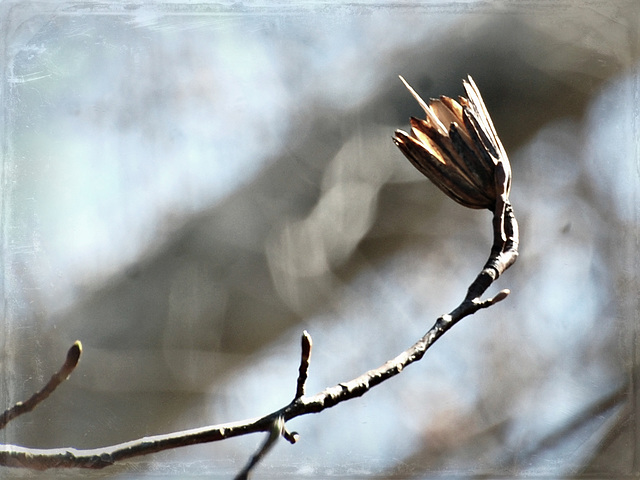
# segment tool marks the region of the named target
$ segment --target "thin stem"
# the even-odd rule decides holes
[[[500,221],[494,221],[494,237],[501,239],[499,252],[493,247],[488,262],[469,288],[465,299],[451,312],[438,318],[429,331],[412,346],[378,368],[369,371],[352,380],[330,387],[312,396],[304,396],[304,387],[308,369],[311,349],[311,337],[303,334],[301,360],[295,398],[291,403],[276,411],[263,417],[236,422],[153,436],[93,450],[79,450],[70,448],[56,449],[32,449],[11,445],[0,445],[0,465],[38,469],[57,468],[102,468],[123,460],[179,447],[216,441],[256,432],[273,432],[274,426],[281,418],[285,422],[299,416],[319,412],[343,402],[363,395],[375,386],[400,373],[409,365],[421,359],[429,348],[443,335],[459,321],[481,309],[489,307],[507,297],[509,290],[502,290],[492,298],[480,300],[482,294],[518,257],[518,227],[511,205],[506,200],[504,208],[496,211]],[[287,434],[284,426],[280,433],[291,441],[297,438],[294,434]]]
[[[409,365],[421,359],[429,348],[457,322],[481,309],[486,308],[506,298],[508,291],[504,289],[494,297],[483,301],[464,301],[450,313],[439,317],[431,329],[411,347],[378,368],[371,370],[356,378],[328,388],[312,396],[298,398],[285,407],[263,417],[236,422],[147,437],[129,442],[92,450],[79,450],[70,448],[58,449],[31,449],[7,445],[0,447],[0,465],[25,467],[37,469],[58,468],[103,468],[123,460],[179,447],[217,441],[246,434],[269,431],[277,418],[282,417],[285,422],[302,415],[317,413],[343,402],[363,395],[375,386],[400,373]]]
[[[518,255],[519,237],[519,233],[518,224],[514,214],[512,206],[508,200],[504,202],[504,208],[494,213],[493,225],[494,241],[489,258],[482,270],[468,289],[465,301],[472,301],[479,298],[500,275],[516,261]]]

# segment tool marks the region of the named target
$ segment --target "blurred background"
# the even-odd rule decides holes
[[[620,478],[638,475],[638,376],[640,172],[640,12],[636,1],[559,2],[367,2],[118,3],[5,1],[1,2],[2,314],[0,333],[0,408],[4,409],[39,389],[60,365],[73,341],[81,339],[85,350],[77,371],[44,403],[0,432],[0,442],[26,446],[94,448],[150,435],[263,415],[289,403],[295,391],[301,331],[308,330],[315,341],[307,393],[315,393],[384,363],[423,335],[438,316],[456,307],[488,256],[492,238],[490,212],[466,209],[447,198],[414,169],[391,142],[392,132],[423,112],[397,78],[401,73],[423,97],[462,95],[462,78],[471,73],[479,87],[513,165],[512,201],[521,229],[521,258],[487,293],[511,288],[509,299],[462,321],[412,367],[360,398],[288,424],[302,435],[296,446],[280,441],[255,472],[255,478]],[[98,472],[0,470],[1,478],[233,478],[264,438],[252,436],[148,456]]]

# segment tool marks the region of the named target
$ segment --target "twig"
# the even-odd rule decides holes
[[[36,406],[47,398],[60,384],[66,380],[73,371],[77,365],[82,351],[82,346],[80,341],[76,341],[68,351],[65,362],[59,370],[51,378],[43,388],[34,394],[27,400],[23,402],[18,402],[12,407],[3,412],[0,418],[0,429],[4,428],[8,422],[22,414],[32,411]]]
[[[460,104],[444,96],[427,104],[409,87],[427,113],[428,121],[412,120],[413,136],[397,130],[394,140],[411,162],[450,197],[469,208],[489,208],[493,213],[493,228],[494,240],[488,261],[470,286],[464,299],[453,311],[438,318],[432,328],[412,346],[380,367],[309,397],[305,396],[312,342],[308,332],[303,332],[301,358],[294,400],[286,406],[264,417],[149,437],[93,450],[61,449],[32,449],[11,445],[0,445],[0,465],[37,469],[60,468],[102,468],[126,459],[184,446],[212,442],[256,432],[269,432],[269,437],[237,478],[245,478],[281,435],[294,444],[298,434],[288,432],[285,427],[286,422],[298,416],[319,412],[343,402],[363,395],[375,386],[398,374],[409,365],[421,359],[430,346],[459,321],[483,308],[487,308],[507,297],[509,290],[502,290],[490,299],[480,299],[489,286],[516,260],[518,253],[518,226],[509,199],[511,172],[508,159],[475,84],[470,77],[464,84],[469,98],[459,97]],[[54,386],[37,393],[29,409],[17,405],[4,415],[10,419],[32,408],[46,397],[71,372],[78,358],[68,370],[64,368],[49,381]],[[450,109],[445,118],[456,117],[447,132],[437,114],[443,108]],[[78,341],[75,346],[79,357],[80,345]]]
[[[302,397],[305,393],[305,386],[308,375],[312,346],[312,341],[311,337],[306,330],[304,330],[301,339],[301,356],[299,370],[299,375],[298,375],[296,392],[294,400]]]
[[[483,308],[487,308],[506,298],[509,290],[502,290],[493,297],[485,300],[479,299],[489,285],[511,265],[517,256],[518,232],[515,218],[509,206],[506,211],[512,213],[504,215],[504,226],[508,236],[497,257],[490,256],[491,267],[486,266],[468,290],[474,294],[473,298],[468,294],[459,306],[449,313],[438,318],[432,328],[411,347],[378,368],[371,370],[352,380],[338,384],[312,396],[297,397],[288,405],[268,415],[258,418],[147,437],[128,442],[92,450],[80,450],[71,448],[55,449],[32,449],[10,445],[0,445],[0,465],[37,469],[60,468],[86,468],[97,469],[106,467],[123,460],[179,447],[212,442],[257,432],[270,432],[275,422],[280,418],[285,422],[302,415],[317,413],[343,402],[363,395],[375,386],[398,374],[409,365],[420,360],[428,349],[445,333],[459,321]],[[297,394],[304,382],[299,378],[298,379]],[[303,336],[303,350],[306,336],[312,345],[308,334]],[[306,374],[308,365],[301,369]],[[295,441],[295,434],[288,434]],[[301,365],[305,363],[303,353]],[[494,234],[501,235],[495,229]]]
[[[236,476],[236,480],[247,480],[250,474],[253,469],[272,447],[283,432],[285,423],[283,418],[280,415],[273,423],[271,429],[267,438],[258,451],[253,456],[240,473]]]
[[[421,359],[428,348],[457,322],[461,319],[506,298],[506,291],[502,291],[493,298],[483,301],[465,302],[449,314],[439,318],[429,332],[411,347],[377,369],[371,370],[352,380],[338,384],[312,396],[298,398],[283,408],[263,417],[230,423],[199,428],[161,435],[151,436],[128,442],[91,450],[83,450],[71,448],[51,449],[34,449],[11,445],[0,445],[0,465],[14,467],[22,467],[40,470],[52,468],[78,468],[101,469],[123,460],[184,446],[213,442],[252,433],[270,431],[275,420],[281,417],[285,422],[302,415],[317,413],[343,402],[363,395],[373,387],[398,374],[408,365]]]

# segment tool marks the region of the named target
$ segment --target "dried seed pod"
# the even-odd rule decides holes
[[[401,76],[400,78],[426,113],[426,119],[410,118],[411,134],[400,130],[395,131],[394,142],[415,167],[451,198],[469,208],[486,208],[494,212],[502,207],[508,199],[511,181],[511,173],[509,161],[503,146],[497,134],[479,91],[470,75],[463,83],[468,98],[459,97],[457,101],[445,96],[425,102]]]

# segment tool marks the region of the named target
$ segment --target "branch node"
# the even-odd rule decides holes
[[[285,428],[285,423],[283,415],[278,415],[271,424],[268,437],[258,450],[252,457],[240,473],[236,476],[236,480],[245,480],[249,478],[249,475],[253,469],[272,447],[279,437],[284,434]]]
[[[300,436],[297,432],[290,432],[285,428],[284,427],[282,435],[289,443],[294,444],[299,440]]]
[[[434,326],[435,328],[439,328],[446,329],[448,325],[452,323],[454,319],[453,318],[451,314],[444,314],[439,317],[438,317]]]

